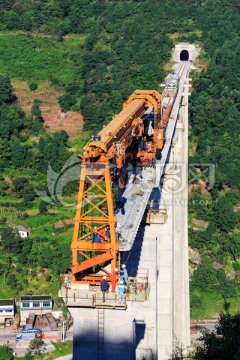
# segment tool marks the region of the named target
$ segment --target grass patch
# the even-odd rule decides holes
[[[73,139],[72,140],[68,142],[68,146],[72,148],[71,151],[73,151],[77,153],[82,153],[83,149],[87,142],[88,141],[91,139],[91,135],[90,132],[85,132],[78,136],[80,137]]]
[[[198,294],[200,296],[201,300],[201,305],[193,308],[191,308],[191,319],[210,319],[217,316],[221,312],[224,310],[224,304],[225,302],[221,295],[218,294],[213,292],[214,293],[202,293],[194,292],[194,294]],[[235,298],[229,298],[225,300],[229,303],[230,303],[230,308],[229,310],[231,315],[238,313],[239,313],[240,309],[239,298],[238,296]]]
[[[56,343],[57,342],[52,342],[52,343],[56,350],[52,351],[53,352],[43,354],[36,356],[34,356],[34,360],[53,360],[58,358],[59,357],[67,355],[71,355],[73,351],[73,342],[68,340],[68,341]],[[22,358],[17,358],[20,360],[24,360],[24,357],[20,357]]]
[[[66,38],[63,42],[57,42],[49,38],[43,38],[34,36],[17,34],[10,34],[0,33],[0,49],[1,53],[0,62],[1,74],[10,76],[19,80],[36,81],[37,83],[45,81],[52,77],[57,78],[62,85],[75,80],[77,76],[77,71],[76,66],[72,61],[70,55],[76,55],[80,56],[79,44],[79,40],[77,39]]]
[[[73,342],[71,341],[67,341],[63,343],[52,342],[56,350],[55,349],[56,355],[61,356],[67,355],[72,353],[73,349]]]
[[[14,297],[14,295],[11,289],[6,285],[5,280],[5,275],[0,275],[0,297],[1,299],[10,298]]]

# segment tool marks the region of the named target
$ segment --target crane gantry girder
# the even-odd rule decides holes
[[[131,147],[136,146],[133,134],[135,127],[142,124],[141,117],[149,107],[153,107],[154,119],[154,125],[160,124],[161,108],[161,96],[156,90],[136,90],[129,98],[123,106],[123,110],[90,141],[86,144],[82,157],[80,179],[73,237],[71,246],[72,254],[72,269],[71,281],[74,283],[98,283],[102,280],[102,275],[106,275],[108,281],[116,280],[115,269],[120,267],[120,254],[119,250],[116,225],[117,221],[114,212],[113,192],[112,183],[112,175],[115,169],[121,172],[123,164],[134,156],[137,157],[138,150],[133,156]],[[154,145],[148,155],[150,160],[154,157]],[[101,235],[106,229],[109,231],[109,236]],[[116,143],[121,147],[121,151],[116,151]],[[156,132],[152,138],[153,144]],[[114,164],[113,158],[116,160]]]

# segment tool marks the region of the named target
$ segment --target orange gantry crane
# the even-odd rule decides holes
[[[150,164],[163,147],[166,124],[166,117],[162,112],[160,94],[154,90],[136,90],[123,105],[123,109],[117,116],[86,144],[82,157],[79,190],[73,238],[71,244],[72,256],[71,279],[72,283],[78,283],[99,284],[103,274],[107,275],[107,280],[113,283],[117,281],[115,270],[120,264],[120,256],[118,244],[117,223],[114,213],[114,194],[113,183],[117,184],[117,187],[123,189],[125,185],[125,164],[140,162],[146,166]],[[151,125],[152,131],[149,131],[149,121],[148,130],[143,116],[150,108],[152,116]]]

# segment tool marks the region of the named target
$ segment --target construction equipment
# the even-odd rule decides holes
[[[134,198],[142,197],[143,193],[141,185],[141,177],[126,172],[129,165],[136,168],[137,164],[145,168],[153,168],[156,160],[160,160],[165,141],[165,134],[177,91],[177,86],[170,92],[166,89],[162,96],[156,90],[136,90],[123,105],[123,109],[118,115],[87,143],[81,156],[81,171],[74,231],[71,246],[72,254],[71,283],[99,284],[105,274],[109,282],[116,284],[116,276],[114,269],[120,266],[120,255],[119,246],[122,242],[121,235],[117,225],[116,212],[124,213],[124,204],[121,196],[128,180],[139,184],[132,194]],[[148,172],[149,182],[153,182],[153,177],[151,171]]]

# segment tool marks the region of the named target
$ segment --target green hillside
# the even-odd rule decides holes
[[[66,83],[73,81],[76,76],[76,69],[71,58],[79,54],[79,44],[74,44],[71,39],[67,39],[63,42],[57,42],[50,38],[46,37],[31,36],[31,35],[1,33],[0,36],[0,53],[1,51],[0,64],[1,74],[4,75],[10,74],[11,78],[28,81],[34,80],[38,83],[47,80],[56,79],[62,86]]]
[[[192,189],[189,204],[189,243],[199,261],[191,264],[194,269],[191,279],[191,308],[193,317],[210,317],[221,310],[226,299],[232,304],[230,311],[239,311],[240,278],[239,167],[239,142],[240,138],[239,107],[240,102],[239,83],[239,2],[222,0],[154,1],[128,1],[52,0],[29,2],[18,0],[0,2],[0,146],[1,150],[0,209],[0,218],[2,233],[0,264],[1,297],[27,292],[51,292],[56,295],[60,274],[70,266],[70,245],[74,210],[67,211],[56,201],[47,204],[37,196],[35,189],[48,192],[47,175],[49,163],[55,173],[59,173],[67,160],[72,154],[71,147],[79,144],[82,149],[85,140],[70,142],[64,131],[49,136],[43,128],[38,103],[36,103],[31,115],[27,115],[17,106],[10,80],[21,80],[38,84],[48,81],[65,92],[61,105],[66,110],[79,108],[85,120],[85,129],[90,133],[99,130],[121,109],[123,101],[137,88],[152,88],[160,90],[160,84],[171,67],[171,50],[177,42],[191,42],[201,47],[201,53],[196,65],[200,67],[193,72],[193,90],[190,99],[190,121],[189,162],[196,164],[193,171],[201,175],[202,164],[212,164],[215,170],[215,183],[210,187],[205,176],[199,177],[203,185]],[[7,227],[19,224],[31,229],[31,234],[27,241],[21,242]],[[64,189],[64,198],[67,203],[74,202],[77,191],[77,180],[73,179]]]

